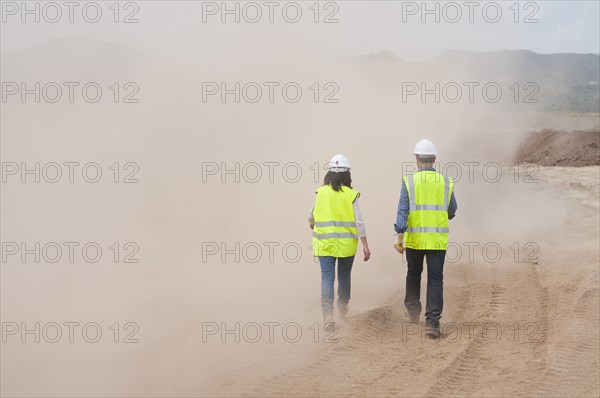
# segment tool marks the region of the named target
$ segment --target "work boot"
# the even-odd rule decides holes
[[[426,336],[433,339],[439,338],[441,334],[439,325],[430,324],[426,324]]]
[[[324,322],[323,329],[329,332],[333,332],[337,326],[334,319],[333,314],[324,314]]]
[[[338,307],[337,309],[340,320],[344,320],[345,319],[348,312],[348,306],[346,305],[338,305]]]

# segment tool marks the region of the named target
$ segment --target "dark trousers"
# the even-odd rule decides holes
[[[413,316],[419,316],[422,309],[420,298],[421,277],[425,256],[427,260],[427,289],[426,310],[425,315],[427,325],[439,327],[439,322],[443,308],[443,268],[446,250],[419,250],[407,248],[406,255],[408,266],[406,281],[406,293],[404,303],[409,313]]]

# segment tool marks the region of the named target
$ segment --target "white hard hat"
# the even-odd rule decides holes
[[[349,160],[344,155],[340,154],[336,154],[331,160],[328,164],[328,170],[336,173],[350,171],[351,167]]]
[[[419,155],[424,155],[433,156],[437,155],[436,148],[433,142],[430,141],[426,139],[423,139],[417,143],[414,150],[414,154]]]

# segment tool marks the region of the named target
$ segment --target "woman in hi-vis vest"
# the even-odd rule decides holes
[[[315,202],[309,213],[309,221],[310,227],[313,231],[313,255],[319,257],[322,277],[321,290],[321,302],[324,318],[324,328],[330,330],[336,327],[333,315],[334,288],[336,261],[338,278],[338,295],[337,308],[340,319],[344,319],[348,311],[351,287],[351,271],[358,244],[359,236],[363,245],[364,261],[368,261],[370,257],[365,225],[361,215],[358,200],[360,194],[351,188],[350,162],[344,155],[339,154],[334,156],[328,165],[328,171],[324,179],[324,185],[317,189]]]

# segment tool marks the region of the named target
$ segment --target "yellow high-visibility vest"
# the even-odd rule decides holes
[[[446,250],[448,245],[449,233],[448,207],[454,184],[452,179],[434,171],[420,171],[414,174],[404,177],[403,180],[408,192],[410,208],[408,220],[408,227],[404,235],[406,248],[425,250]]]
[[[324,185],[316,190],[317,197],[313,214],[315,222],[313,233],[313,252],[314,256],[331,256],[340,258],[353,256],[356,254],[358,243],[358,232],[356,227],[353,203],[360,196],[359,192],[345,186],[341,187],[340,191],[334,191],[330,185]]]

